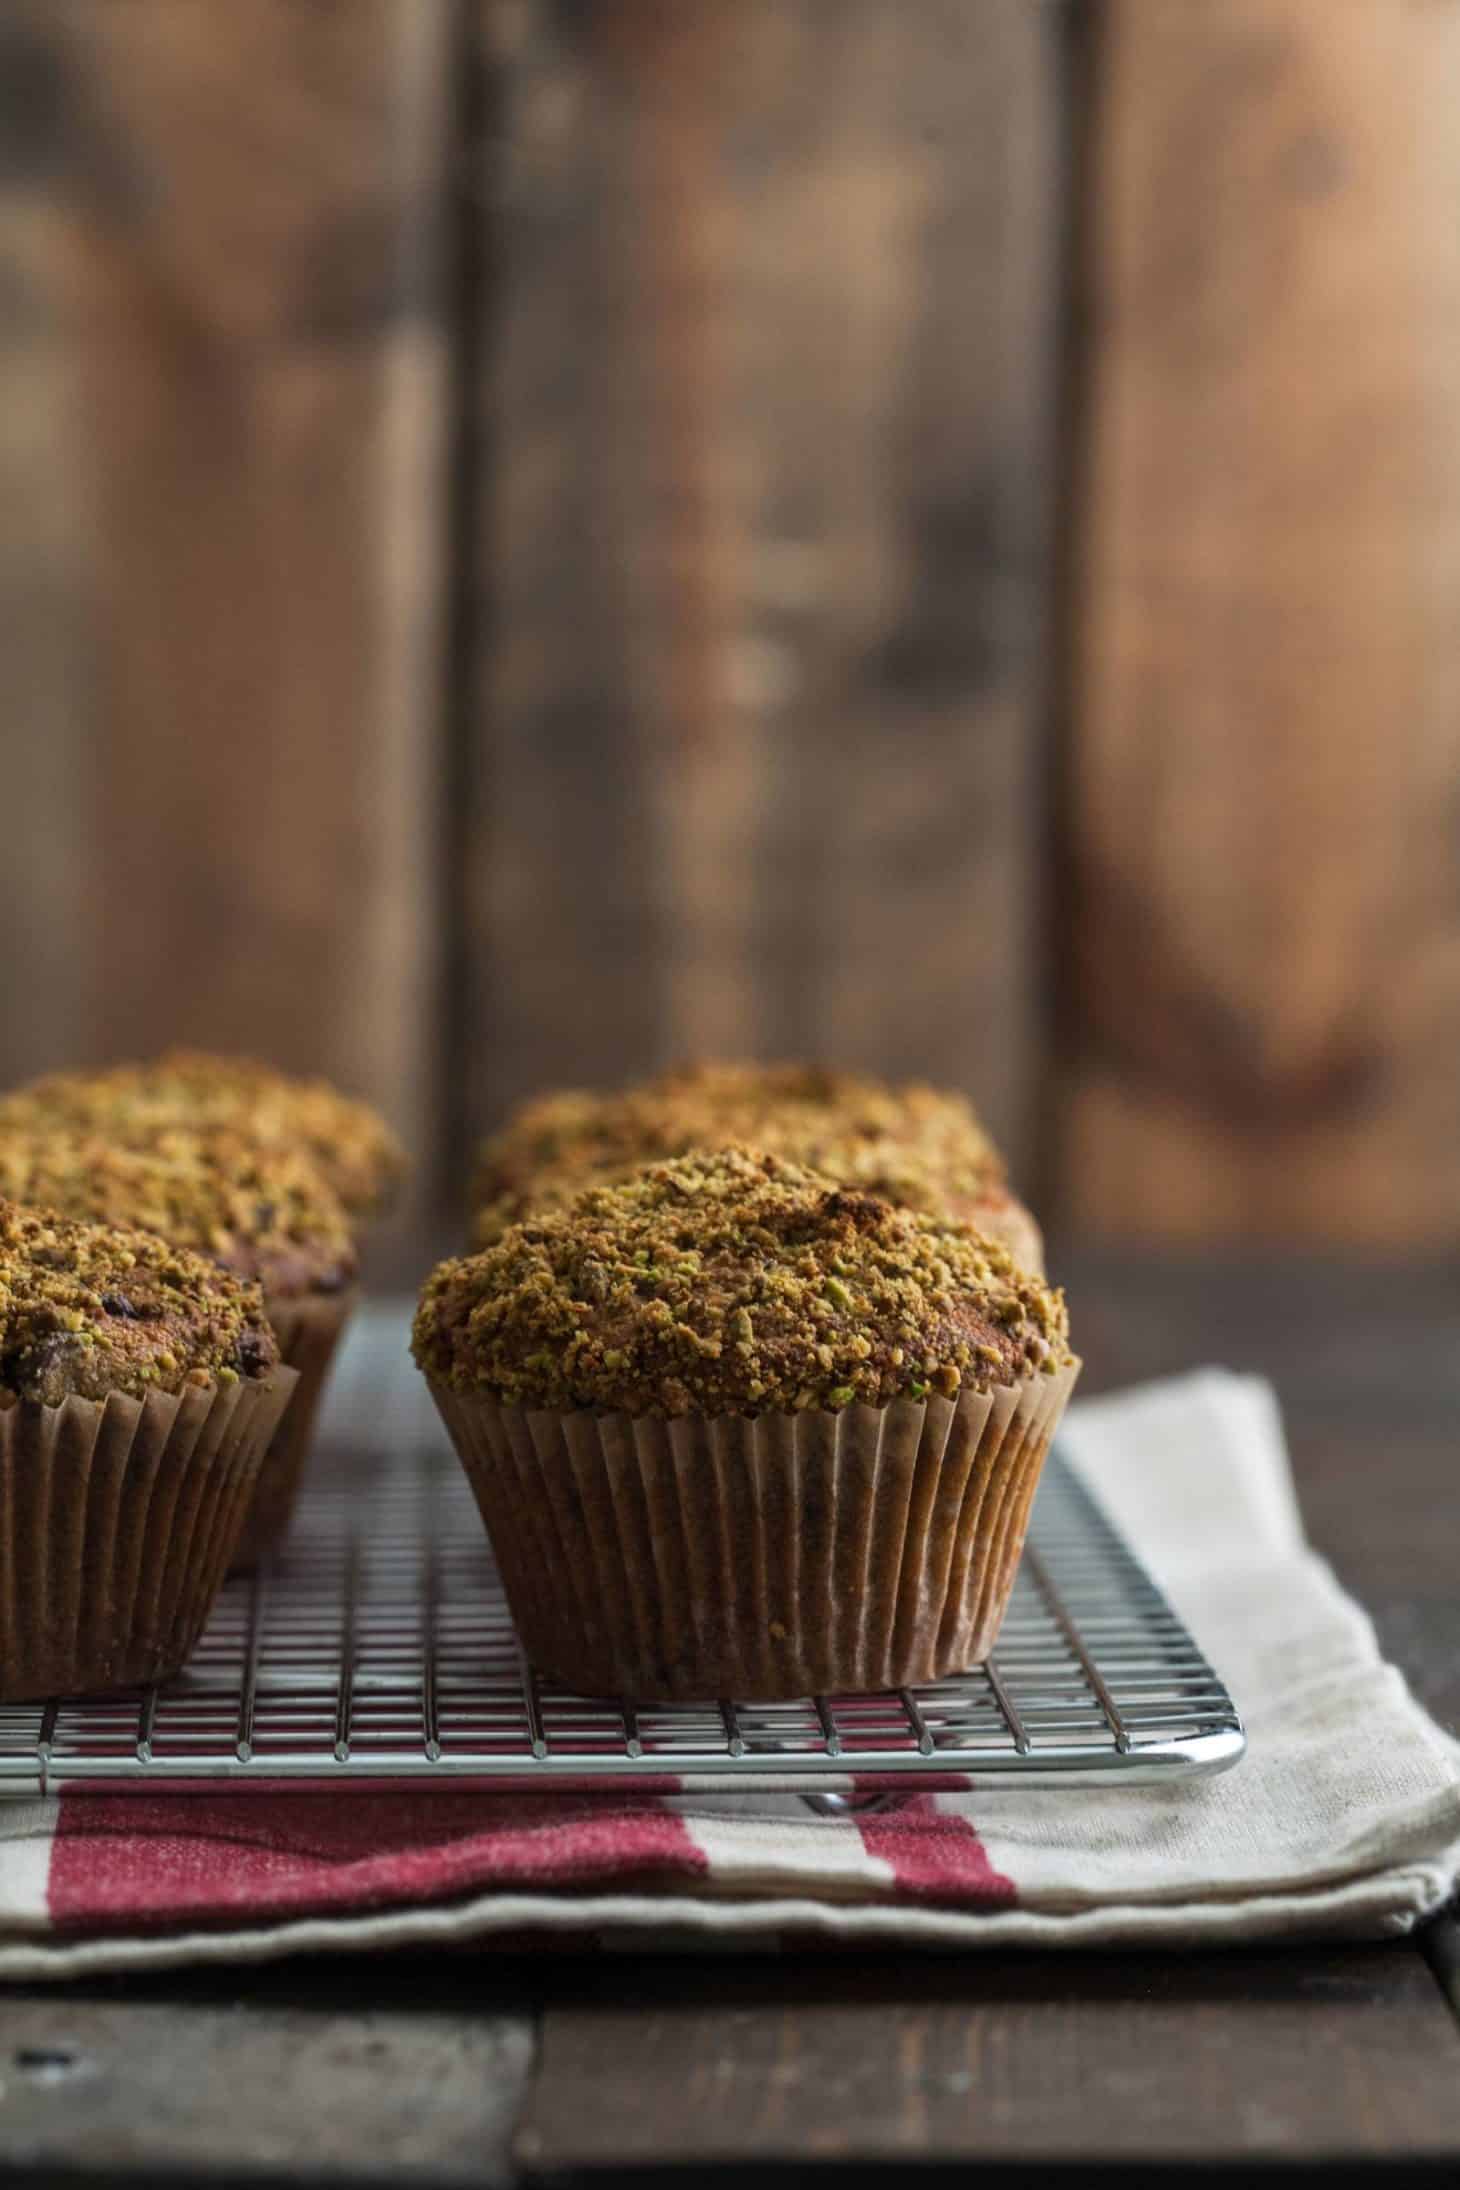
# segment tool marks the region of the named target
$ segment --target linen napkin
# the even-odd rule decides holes
[[[834,1819],[818,1816],[796,1796],[593,1798],[475,1794],[72,1796],[0,1806],[0,1976],[32,1978],[152,1965],[260,1959],[305,1950],[448,1944],[746,1947],[866,1942],[960,1949],[1025,1945],[1207,1944],[1293,1937],[1377,1937],[1405,1931],[1445,1902],[1460,1874],[1460,1747],[1427,1717],[1379,1653],[1371,1624],[1304,1542],[1274,1395],[1262,1381],[1211,1370],[1074,1406],[1064,1432],[1065,1450],[1172,1597],[1245,1713],[1249,1755],[1228,1775],[1163,1789],[991,1786],[972,1795],[919,1794]]]

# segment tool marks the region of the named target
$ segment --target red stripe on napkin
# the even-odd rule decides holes
[[[252,1922],[324,1912],[356,1912],[514,1886],[585,1888],[653,1874],[699,1878],[707,1863],[682,1820],[653,1801],[616,1804],[602,1798],[448,1795],[412,1796],[307,1794],[238,1798],[222,1794],[173,1797],[87,1795],[62,1798],[50,1864],[48,1898],[53,1922],[67,1928],[196,1924],[245,1916]]]
[[[1006,1907],[1018,1899],[1014,1882],[994,1868],[973,1825],[960,1815],[937,1811],[932,1795],[916,1795],[883,1810],[856,1814],[866,1853],[889,1864],[898,1892],[914,1898],[982,1907]]]

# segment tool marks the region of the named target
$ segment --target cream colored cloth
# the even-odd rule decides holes
[[[438,1817],[427,1799],[396,1873],[373,1852],[370,1891],[341,1906],[348,1851],[320,1851],[317,1812],[304,1856],[288,1844],[279,1862],[323,1864],[334,1884],[332,1906],[311,1908],[307,1889],[262,1921],[240,1904],[200,1925],[189,1908],[133,1931],[79,1929],[74,1903],[86,1904],[87,1834],[63,1826],[68,1893],[57,1889],[55,1802],[0,1809],[0,1975],[37,1976],[164,1963],[264,1958],[289,1952],[591,1933],[605,1945],[763,1948],[824,1938],[968,1950],[1007,1945],[1186,1944],[1401,1934],[1444,1903],[1460,1874],[1460,1748],[1417,1706],[1398,1671],[1382,1662],[1370,1622],[1304,1541],[1272,1390],[1254,1378],[1207,1371],[1075,1406],[1065,1429],[1066,1450],[1176,1603],[1235,1696],[1249,1731],[1248,1757],[1227,1775],[1165,1789],[1067,1787],[1038,1792],[1007,1780],[972,1795],[924,1797],[871,1819],[819,1819],[796,1797],[673,1798],[623,1806],[594,1857],[581,1810],[557,1813],[546,1800],[506,1813],[481,1796],[482,1843],[455,1841],[452,1890],[430,1868]],[[231,1830],[176,1799],[151,1828],[158,1861],[182,1882],[225,1857]],[[614,1885],[613,1834],[629,1849],[666,1846],[654,1887]],[[106,1864],[106,1835],[96,1835],[94,1861]],[[145,1845],[126,1858],[153,1871]]]

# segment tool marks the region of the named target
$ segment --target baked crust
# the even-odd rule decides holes
[[[116,1391],[134,1397],[265,1377],[279,1365],[278,1345],[266,1320],[260,1288],[199,1255],[134,1230],[76,1222],[0,1200],[0,1402],[9,1397],[55,1406],[71,1396],[102,1401]]]
[[[1002,1210],[1013,1201],[998,1152],[965,1097],[917,1082],[892,1084],[868,1076],[791,1064],[714,1064],[682,1069],[609,1094],[564,1089],[522,1104],[502,1130],[481,1145],[471,1185],[472,1244],[485,1247],[531,1210],[564,1205],[589,1185],[625,1179],[649,1163],[739,1142],[827,1173],[850,1186],[929,1214],[966,1213],[985,1207],[995,1220],[985,1227],[1001,1237]],[[1028,1220],[1020,1236],[1038,1238],[1037,1228]]]
[[[412,1345],[419,1367],[445,1387],[532,1408],[586,1408],[666,1416],[830,1409],[1019,1383],[1070,1361],[1064,1297],[1015,1263],[1007,1248],[959,1223],[905,1208],[764,1151],[735,1147],[675,1158],[615,1184],[592,1187],[564,1206],[536,1210],[478,1255],[443,1263],[425,1283]]]
[[[17,1203],[45,1207],[71,1220],[137,1228],[209,1257],[241,1276],[259,1280],[270,1297],[339,1292],[353,1279],[358,1258],[344,1207],[311,1160],[292,1151],[258,1144],[228,1127],[132,1126],[130,1141],[118,1142],[84,1129],[53,1125],[18,1127],[0,1124],[0,1193]]]
[[[385,1205],[407,1169],[404,1152],[384,1120],[368,1105],[342,1094],[323,1079],[294,1079],[254,1059],[175,1047],[154,1060],[121,1064],[94,1072],[57,1072],[32,1081],[0,1100],[0,1129],[62,1122],[119,1141],[134,1140],[137,1134],[172,1125],[231,1129],[266,1147],[309,1154],[354,1221],[377,1214]]]

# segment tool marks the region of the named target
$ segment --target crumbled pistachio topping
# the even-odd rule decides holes
[[[145,1233],[67,1220],[0,1200],[0,1405],[18,1398],[56,1406],[69,1396],[103,1400],[113,1391],[139,1397],[154,1389],[173,1393],[190,1384],[204,1387],[267,1375],[278,1364],[278,1347],[264,1315],[260,1288],[199,1256]]]
[[[1070,1358],[1063,1296],[1014,1263],[1006,1248],[960,1224],[906,1209],[765,1152],[735,1147],[671,1159],[615,1184],[591,1187],[568,1205],[537,1210],[479,1254],[441,1264],[424,1285],[412,1346],[419,1367],[448,1386],[533,1408],[591,1408],[653,1415],[756,1414],[982,1391],[1058,1370]]]
[[[33,1081],[0,1100],[0,1127],[62,1122],[113,1138],[128,1138],[135,1130],[174,1125],[229,1128],[273,1149],[307,1152],[353,1218],[368,1216],[382,1206],[406,1169],[403,1151],[380,1116],[366,1104],[344,1096],[322,1079],[293,1079],[256,1060],[176,1048],[149,1062],[121,1064],[101,1071],[55,1073]]]
[[[352,1278],[358,1258],[343,1205],[310,1158],[290,1151],[260,1145],[231,1128],[122,1121],[120,1141],[52,1122],[26,1127],[8,1125],[0,1117],[0,1195],[75,1220],[136,1227],[208,1256],[245,1277],[258,1279],[273,1298],[339,1290]]]
[[[487,1245],[528,1211],[565,1205],[588,1185],[626,1179],[648,1163],[738,1143],[757,1147],[909,1208],[973,1218],[1008,1201],[1002,1161],[965,1098],[918,1083],[895,1085],[869,1077],[796,1065],[719,1064],[679,1071],[609,1095],[565,1090],[529,1101],[479,1152],[472,1190],[475,1245]]]

